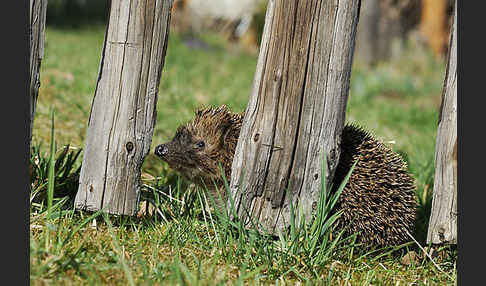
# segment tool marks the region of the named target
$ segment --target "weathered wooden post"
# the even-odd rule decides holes
[[[457,244],[457,23],[457,0],[454,9],[454,19],[450,34],[449,45],[448,60],[443,89],[436,143],[435,162],[435,173],[431,214],[428,228],[427,243],[440,244],[446,243],[451,244]]]
[[[150,148],[156,116],[156,104],[160,78],[167,47],[172,0],[112,0],[108,25],[105,37],[97,83],[89,120],[78,192],[75,199],[75,208],[94,211],[102,209],[112,214],[134,215],[137,209],[140,186],[140,167]]]
[[[45,30],[47,4],[47,0],[30,0],[30,47],[30,79],[29,94],[30,116],[29,151],[32,138],[32,132],[39,87],[40,87],[40,68],[44,52]]]
[[[314,0],[305,1],[291,0],[269,0],[267,8],[263,36],[252,90],[234,158],[230,183],[231,194],[238,216],[247,223],[249,217],[260,224],[260,229],[270,233],[285,231],[289,225],[291,203],[297,211],[301,206],[308,223],[312,210],[316,207],[320,191],[321,167],[324,152],[328,157],[327,182],[331,181],[340,156],[340,138],[344,123],[356,30],[358,20],[360,1]],[[231,198],[227,204],[231,211]]]

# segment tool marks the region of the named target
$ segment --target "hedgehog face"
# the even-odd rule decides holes
[[[168,163],[169,167],[177,171],[190,180],[196,183],[203,183],[209,188],[221,179],[220,162],[225,169],[224,163],[228,157],[232,158],[232,154],[228,155],[225,151],[225,136],[231,125],[231,114],[224,107],[216,109],[207,109],[197,111],[194,120],[178,128],[175,135],[171,141],[167,143],[159,145],[155,148],[155,155]]]

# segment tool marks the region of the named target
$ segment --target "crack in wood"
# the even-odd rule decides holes
[[[283,150],[283,147],[273,145],[264,143],[261,144],[261,145],[266,147],[270,147],[271,148],[271,152]]]

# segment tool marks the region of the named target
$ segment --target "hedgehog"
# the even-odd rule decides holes
[[[167,143],[159,145],[155,147],[155,154],[163,160],[168,163],[169,167],[182,175],[190,181],[209,191],[215,202],[216,206],[221,208],[224,204],[226,196],[222,171],[224,171],[225,178],[229,179],[231,174],[231,167],[240,131],[243,118],[243,113],[232,113],[225,105],[215,108],[211,107],[199,109],[195,114],[195,118],[186,124],[178,127],[175,135],[171,141]]]
[[[338,229],[345,228],[345,234],[357,233],[357,241],[366,246],[379,247],[397,245],[409,241],[408,233],[412,233],[416,209],[416,196],[414,180],[407,170],[407,165],[400,156],[356,124],[346,124],[343,129],[341,143],[341,153],[330,190],[335,192],[357,159],[356,165],[335,206],[334,211],[343,211],[336,223]],[[226,178],[230,178],[232,163],[243,119],[245,113],[233,113],[225,105],[218,107],[208,107],[197,110],[194,119],[178,128],[174,137],[170,142],[156,146],[154,153],[171,167],[192,182],[209,191],[219,208],[223,206],[227,195],[222,172]]]

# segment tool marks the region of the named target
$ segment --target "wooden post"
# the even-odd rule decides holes
[[[339,144],[344,123],[353,53],[360,1],[314,0],[305,1],[291,0],[269,0],[252,93],[250,97],[235,154],[230,182],[231,194],[239,217],[247,223],[249,216],[261,225],[260,230],[275,234],[286,230],[289,225],[291,203],[297,211],[301,206],[308,223],[313,209],[317,204],[320,191],[322,157],[324,153],[328,156],[327,182],[331,181],[339,159],[340,151]]]
[[[401,1],[389,0],[367,0],[362,2],[358,27],[354,60],[365,65],[372,66],[381,61],[387,61],[401,54],[409,34],[418,24],[420,20],[421,10],[421,0],[405,0]]]
[[[135,215],[137,210],[140,188],[140,167],[150,148],[156,116],[156,106],[159,83],[167,46],[172,0],[112,0],[108,25],[105,37],[97,83],[89,120],[78,192],[75,199],[75,208],[93,211],[101,209],[112,214]]]
[[[444,81],[442,100],[440,109],[435,158],[435,173],[431,214],[428,228],[427,243],[440,244],[446,243],[451,244],[457,244],[457,23],[457,0],[454,9],[454,19],[450,34],[448,60],[446,74]]]
[[[379,59],[380,54],[378,49],[379,37],[379,26],[381,14],[379,0],[366,0],[361,5],[358,28],[356,38],[355,61],[358,60],[369,66],[373,66]]]
[[[39,87],[40,87],[40,68],[44,53],[45,31],[47,4],[47,0],[30,0],[30,77],[29,97],[30,113],[30,122],[29,145],[29,151],[32,138],[32,133]]]

